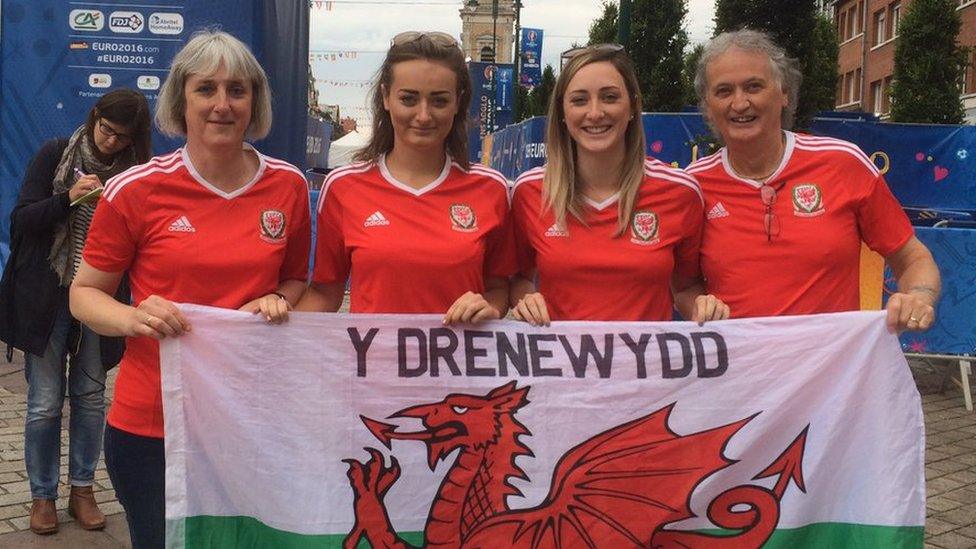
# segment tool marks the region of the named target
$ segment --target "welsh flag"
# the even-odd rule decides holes
[[[922,547],[924,519],[924,435],[920,399],[895,336],[886,331],[882,312],[736,320],[706,324],[562,322],[545,329],[502,321],[477,326],[443,327],[438,316],[293,314],[288,324],[272,327],[253,314],[184,305],[194,332],[162,344],[162,364],[165,423],[167,545],[171,547],[465,547],[469,548],[774,547]]]

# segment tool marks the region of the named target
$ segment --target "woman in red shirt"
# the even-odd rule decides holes
[[[158,99],[156,121],[163,133],[186,136],[185,147],[124,172],[108,181],[93,220],[82,263],[70,291],[71,312],[99,334],[128,337],[105,432],[105,458],[112,483],[126,512],[134,548],[164,546],[164,460],[162,403],[157,340],[178,335],[191,329],[176,303],[193,303],[258,312],[271,322],[282,322],[303,291],[310,243],[309,190],[300,170],[289,164],[263,155],[243,140],[265,137],[271,124],[270,92],[264,71],[244,44],[224,32],[204,31],[195,35],[178,53]],[[133,307],[110,298],[125,271],[130,276]]]
[[[373,132],[370,142],[358,156],[359,163],[332,171],[326,180],[317,208],[318,229],[312,283],[299,305],[299,310],[336,311],[342,303],[346,281],[350,280],[350,311],[354,313],[443,313],[445,324],[502,318],[507,312],[507,279],[515,270],[508,223],[507,182],[499,172],[468,162],[466,120],[473,90],[461,50],[453,37],[439,32],[404,32],[395,37],[382,66],[373,97]]]
[[[633,65],[620,44],[600,44],[575,51],[557,79],[549,110],[546,136],[547,164],[520,176],[513,192],[513,212],[520,271],[513,281],[511,303],[515,317],[535,325],[547,325],[550,320],[672,320],[675,291],[682,317],[700,322],[728,317],[728,308],[711,296],[696,296],[701,285],[698,258],[703,213],[701,191],[693,176],[646,156],[641,117],[642,99]]]

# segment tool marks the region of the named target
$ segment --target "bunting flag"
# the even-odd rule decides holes
[[[441,316],[293,314],[285,325],[267,325],[258,315],[194,306],[182,306],[194,330],[161,346],[165,427],[167,546],[172,547],[394,547],[403,542],[434,547],[922,547],[924,518],[924,437],[920,398],[895,336],[886,331],[883,311],[737,320],[705,324],[563,322],[544,329],[506,321],[451,328],[441,325]]]

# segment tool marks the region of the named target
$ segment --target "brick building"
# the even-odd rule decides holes
[[[835,0],[832,4],[833,19],[836,26],[839,43],[838,72],[838,84],[835,109],[840,110],[872,112],[884,116],[890,111],[890,90],[894,65],[895,44],[901,19],[911,0]],[[957,42],[966,47],[976,47],[976,0],[955,0],[963,24]],[[968,123],[976,122],[976,69],[971,52],[970,62],[960,92]]]

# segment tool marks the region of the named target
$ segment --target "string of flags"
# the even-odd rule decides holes
[[[316,83],[324,86],[328,86],[346,88],[368,88],[372,86],[372,81],[368,80],[346,80],[324,79],[316,79]]]
[[[358,51],[326,51],[316,52],[314,51],[309,53],[309,61],[335,61],[345,59],[358,59]]]

